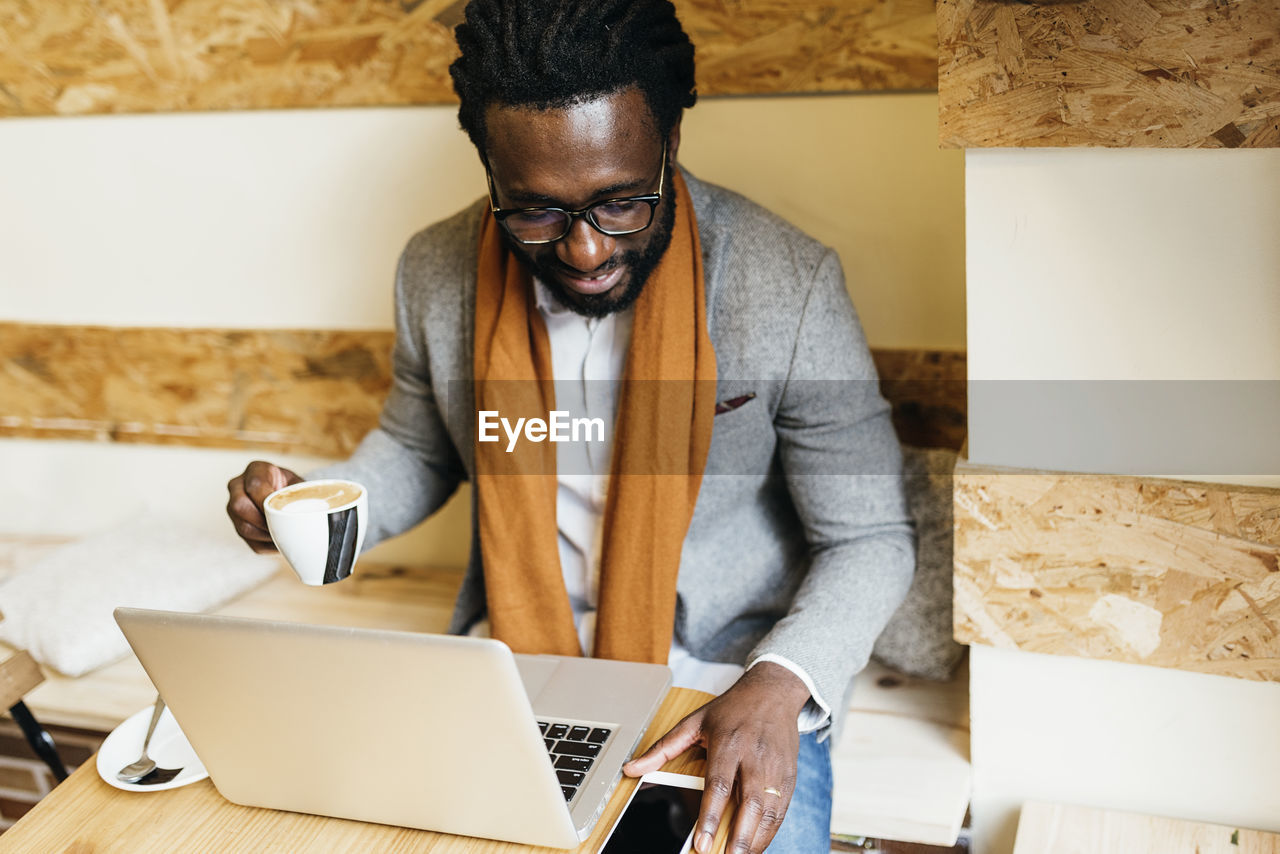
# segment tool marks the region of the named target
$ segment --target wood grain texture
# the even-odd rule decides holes
[[[833,786],[832,839],[866,837],[927,845],[920,854],[943,854],[956,845],[969,803],[970,788],[968,671],[964,667],[948,682],[919,679],[895,672],[873,661],[856,677],[841,737],[832,747]],[[918,850],[880,845],[871,849],[885,854]]]
[[[1085,0],[1078,2],[1015,3],[1004,0],[938,0],[940,136],[943,147],[1078,146],[1199,148],[1280,147],[1280,0]]]
[[[0,437],[59,438],[231,448],[250,448],[333,457],[346,457],[375,424],[390,383],[391,331],[247,330],[131,328],[0,323]],[[960,447],[966,421],[965,354],[956,352],[888,350],[872,352],[882,376],[882,389],[894,406],[894,420],[904,441],[923,446]]]
[[[462,19],[463,0],[270,0],[102,0],[93,4],[51,0],[0,0],[0,116],[449,103],[455,101],[447,69],[457,53],[452,30]],[[936,87],[937,56],[933,4],[927,0],[833,2],[829,0],[677,0],[678,12],[697,49],[699,92],[706,94],[931,89]]]
[[[967,436],[967,359],[966,352],[900,349],[878,349],[871,352],[881,381],[881,391],[893,406],[892,418],[898,435],[903,443],[923,447],[936,447],[960,450]]]
[[[228,854],[270,851],[322,853],[356,851],[491,854],[556,854],[560,849],[531,847],[360,822],[240,806],[223,799],[209,780],[143,797],[110,787],[98,777],[93,762],[84,765],[0,837],[0,852],[129,851],[137,854],[204,851]],[[706,702],[710,695],[678,688],[671,691],[641,743],[645,748],[689,712]],[[636,781],[623,778],[589,839],[573,851],[596,852]],[[668,763],[664,770],[701,774],[704,761],[696,749]],[[717,840],[716,851],[722,851],[727,822]]]
[[[27,693],[41,684],[45,679],[38,664],[27,651],[21,649],[0,662],[0,711],[8,709],[24,698]]]
[[[960,462],[953,483],[955,523],[954,627],[957,641],[1030,651],[1137,663],[1265,681],[1280,681],[1280,490],[1147,478],[1049,473],[980,467]]]
[[[1171,851],[1200,854],[1280,854],[1280,834],[1131,813],[1125,813],[1080,806],[1031,802],[1022,807],[1013,854],[1103,854],[1110,852],[1129,854],[1166,854]]]
[[[218,447],[252,447],[344,457],[374,425],[390,384],[391,332],[289,331],[83,327],[0,324],[0,435],[42,438],[69,438]]]
[[[934,3],[930,0],[816,2],[812,0],[673,0],[682,22],[696,48],[698,92],[706,95],[937,89],[937,48]]]

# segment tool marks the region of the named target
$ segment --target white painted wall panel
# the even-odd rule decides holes
[[[0,124],[0,319],[61,323],[282,328],[388,328],[391,323],[391,282],[399,252],[410,234],[484,194],[483,171],[450,106],[8,119]],[[962,153],[935,147],[936,95],[913,95],[707,99],[686,114],[680,160],[701,177],[727,185],[772,208],[841,252],[870,340],[878,346],[964,348]]]
[[[1280,445],[1273,440],[1280,417],[1280,205],[1280,150],[1228,151],[1096,151],[1072,150],[970,151],[966,156],[969,296],[970,458],[985,463],[1075,471],[1240,479],[1280,474]]]
[[[4,120],[0,135],[0,318],[40,322],[145,326],[389,328],[392,322],[391,284],[399,251],[413,231],[465,205],[484,191],[483,170],[449,110],[426,108],[108,116]]]
[[[1280,379],[1280,188],[1280,150],[1187,150],[991,149],[965,152],[969,358],[970,379],[1141,379]]]
[[[970,660],[975,854],[1008,854],[1012,851],[1018,811],[1025,800],[1059,801],[1280,832],[1280,684],[1262,683],[1127,664],[973,647]]]

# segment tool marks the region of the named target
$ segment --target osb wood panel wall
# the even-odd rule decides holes
[[[0,323],[0,435],[40,438],[68,438],[217,447],[252,447],[336,457],[347,455],[375,423],[390,384],[391,331],[256,331],[32,325]]]
[[[960,463],[953,482],[955,538],[954,615],[956,640],[1002,648],[1130,662],[1267,681],[1280,681],[1280,490],[1150,478],[1047,473],[990,468]]]
[[[454,101],[447,68],[457,54],[452,30],[462,19],[464,0],[99,0],[93,3],[28,0],[0,0],[0,116],[300,107],[447,103]],[[709,94],[936,89],[937,50],[933,0],[677,0],[678,12],[697,49],[699,92]]]
[[[268,331],[98,327],[0,323],[0,436],[77,439],[259,449],[344,457],[375,424],[390,383],[390,354],[394,334],[388,331]],[[966,423],[965,353],[915,350],[874,351],[900,435],[911,444],[959,448]]]
[[[1067,0],[1023,3],[1006,0],[938,0],[940,138],[945,147],[1021,146],[1196,147],[1280,147],[1280,0]]]

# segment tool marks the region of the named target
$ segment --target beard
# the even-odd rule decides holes
[[[648,244],[644,248],[626,251],[613,257],[593,274],[602,275],[620,266],[625,266],[628,271],[626,278],[608,291],[598,294],[580,294],[568,288],[557,278],[557,274],[573,275],[577,272],[561,265],[550,252],[544,261],[528,254],[527,248],[513,240],[503,228],[500,232],[509,250],[527,269],[543,283],[560,304],[585,317],[599,318],[628,309],[635,304],[653,272],[669,247],[674,227],[676,200],[673,194],[668,205],[661,207],[650,227],[653,231]]]

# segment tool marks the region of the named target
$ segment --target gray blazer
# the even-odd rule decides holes
[[[900,451],[836,254],[744,197],[686,175],[696,212],[703,253],[709,328],[718,368],[718,402],[755,394],[754,399],[715,417],[707,468],[682,553],[674,634],[699,659],[739,663],[769,652],[787,658],[808,672],[819,694],[837,714],[853,676],[865,666],[876,638],[905,595],[914,570],[914,540],[900,480]],[[351,478],[366,484],[371,501],[366,546],[408,529],[437,509],[474,470],[473,315],[477,236],[483,201],[413,236],[402,256],[397,273],[394,382],[378,427],[366,437],[350,459],[312,475]],[[482,557],[473,523],[471,557],[450,628],[460,633],[485,610]]]

